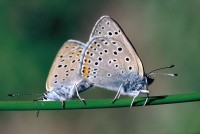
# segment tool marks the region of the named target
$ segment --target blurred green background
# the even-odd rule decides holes
[[[6,96],[9,93],[41,93],[45,92],[45,84],[48,73],[55,56],[57,52],[64,42],[69,39],[76,39],[87,43],[91,31],[96,21],[103,15],[108,15],[115,19],[121,26],[137,50],[144,64],[146,72],[175,63],[176,67],[170,70],[164,70],[167,72],[179,73],[179,77],[174,77],[158,76],[153,84],[149,88],[152,95],[161,95],[187,93],[199,92],[200,83],[199,80],[199,74],[200,64],[199,60],[200,54],[200,1],[196,0],[170,0],[166,1],[158,0],[145,0],[141,1],[137,0],[133,1],[129,0],[121,1],[94,1],[90,0],[86,1],[70,0],[51,1],[29,0],[20,0],[16,1],[0,1],[0,62],[0,95],[1,101],[20,100],[33,100],[38,96],[24,96],[11,98]],[[199,102],[188,103],[130,108],[102,109],[94,110],[50,111],[41,111],[38,119],[35,111],[0,111],[0,133],[9,134],[20,134],[25,133],[34,134],[38,133],[47,134],[65,134],[86,134],[91,133],[100,134],[104,133],[121,134],[137,133],[142,134],[148,133],[149,134],[160,133],[158,134],[179,133],[200,133],[199,123],[200,125],[200,106]],[[82,94],[83,98],[109,98],[114,97],[115,93],[103,90],[91,90]]]

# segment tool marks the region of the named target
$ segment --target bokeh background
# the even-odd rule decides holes
[[[96,21],[103,15],[108,15],[115,19],[121,26],[137,50],[144,64],[146,73],[157,68],[174,64],[177,66],[172,69],[163,71],[168,72],[179,73],[178,77],[157,76],[155,82],[150,87],[151,95],[163,95],[199,92],[200,44],[200,1],[196,0],[170,0],[166,1],[156,0],[145,0],[141,1],[137,0],[94,1],[90,0],[86,1],[73,0],[48,1],[32,0],[5,1],[1,0],[0,4],[0,95],[1,101],[26,100],[33,100],[38,96],[32,96],[8,97],[7,94],[16,92],[25,93],[41,93],[45,92],[45,84],[48,73],[55,56],[57,52],[64,42],[69,39],[76,39],[87,43],[91,31]],[[39,118],[36,118],[36,111],[0,111],[0,133],[9,134],[20,134],[25,133],[34,134],[38,133],[47,134],[80,134],[86,134],[91,133],[100,134],[104,133],[121,134],[137,133],[142,134],[152,134],[157,133],[162,134],[175,133],[173,134],[196,133],[200,133],[200,106],[199,102],[188,103],[154,106],[127,108],[89,110],[53,111],[41,111]],[[91,90],[81,95],[86,98],[109,98],[114,97],[115,93],[103,90]]]

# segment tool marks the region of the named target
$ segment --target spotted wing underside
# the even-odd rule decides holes
[[[78,41],[74,40],[67,40],[69,41],[65,42],[63,46],[62,46],[57,54],[57,55],[50,70],[46,83],[46,87],[47,91],[51,91],[52,89],[56,87],[60,87],[62,84],[69,87],[75,85],[73,84],[78,82],[77,81],[80,76],[80,70],[81,66],[80,61],[82,53],[82,51],[85,45],[82,43]]]

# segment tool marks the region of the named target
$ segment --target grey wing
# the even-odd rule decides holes
[[[90,41],[89,41],[85,49],[84,50],[84,55],[81,75],[86,78],[90,81],[96,86],[106,88],[112,90],[118,90],[121,84],[133,74],[134,75],[139,75],[138,69],[137,66],[137,62],[128,49],[120,42],[116,40],[110,38],[100,37],[95,37]]]
[[[100,36],[110,38],[119,42],[129,51],[132,56],[133,57],[134,57],[137,62],[137,67],[140,75],[142,76],[144,75],[144,71],[142,63],[135,49],[131,43],[128,39],[123,31],[117,23],[117,22],[108,16],[102,16],[96,23],[90,35],[90,40],[95,37]]]
[[[46,87],[47,91],[50,91],[55,87],[59,86],[64,85],[68,87],[73,86],[80,78],[80,71],[81,65],[80,60],[82,53],[82,51],[85,46],[85,44],[81,42],[74,40],[67,40],[69,41],[65,42],[63,46],[62,46],[57,54],[57,55],[50,70],[46,83]]]

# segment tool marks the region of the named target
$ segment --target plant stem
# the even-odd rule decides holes
[[[90,100],[86,100],[86,105],[85,105],[79,100],[69,100],[64,102],[64,107],[62,107],[62,102],[58,101],[0,101],[0,110],[3,111],[8,111],[35,110],[62,110],[81,109],[88,109],[107,108],[127,107],[131,107],[130,106],[132,99],[132,98],[127,97],[129,98],[121,99],[117,100],[115,103],[112,103],[112,99],[106,99]],[[181,94],[173,95],[155,96],[149,97],[148,101],[146,105],[146,106],[153,105],[171,104],[174,103],[182,103],[187,102],[200,101],[200,93],[193,93],[191,94]],[[142,97],[138,97],[135,101],[132,107],[137,106],[142,106],[147,98]]]

